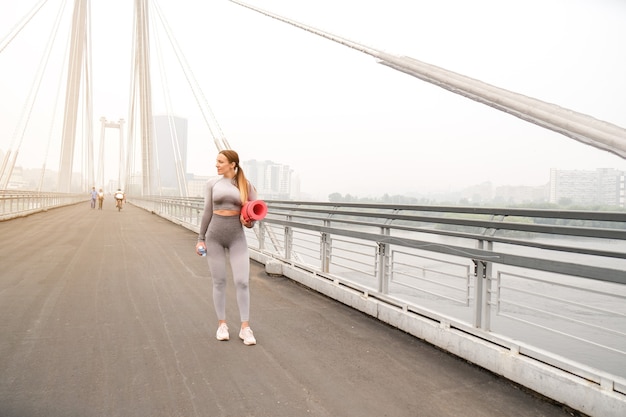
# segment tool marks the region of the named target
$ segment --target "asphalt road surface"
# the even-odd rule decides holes
[[[237,336],[238,318],[233,285],[229,280],[227,311],[231,332],[230,342],[215,340],[216,320],[211,297],[211,281],[205,259],[195,255],[195,233],[128,204],[118,213],[110,197],[102,210],[91,210],[88,202],[0,223],[0,417],[158,417],[163,416],[296,417],[300,416],[343,417],[534,416],[567,416],[576,414],[524,390],[518,386],[283,277],[267,276],[262,265],[251,262],[251,324],[259,344],[246,347]]]

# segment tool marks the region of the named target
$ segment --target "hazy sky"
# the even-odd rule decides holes
[[[301,177],[303,192],[324,198],[332,191],[362,196],[457,189],[485,181],[500,185],[540,185],[548,182],[550,168],[569,169],[626,168],[625,160],[467,99],[377,63],[371,57],[224,0],[160,0],[159,5],[225,135],[242,159],[270,160],[291,166]],[[406,56],[626,127],[626,2],[621,0],[437,0],[249,0],[249,4],[384,51]],[[98,118],[128,118],[133,2],[126,0],[92,1],[93,93],[96,138],[100,138]],[[0,54],[0,150],[9,148],[31,85],[60,0],[49,0],[44,13],[25,28]],[[156,63],[153,70],[154,113],[167,112],[161,92],[167,90],[172,96],[172,112],[189,119],[189,172],[213,175],[216,150],[162,33],[152,37],[153,46],[162,45],[167,81],[165,88]],[[48,76],[39,88],[38,104],[28,119],[29,128],[21,146],[19,164],[34,168],[43,162],[59,78],[64,88],[65,78]],[[40,0],[3,0],[0,22],[0,42],[14,25]],[[47,166],[58,166],[58,145],[50,144]],[[63,50],[59,45],[55,60],[64,63]],[[67,40],[67,27],[58,35]],[[115,149],[105,151],[115,157]]]

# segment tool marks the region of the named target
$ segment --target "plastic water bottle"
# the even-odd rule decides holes
[[[198,253],[202,256],[206,256],[206,248],[204,246],[200,246],[198,249]]]

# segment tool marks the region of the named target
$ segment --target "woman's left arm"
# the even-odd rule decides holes
[[[251,181],[247,181],[248,189],[248,201],[253,201],[257,199],[257,193],[255,187],[249,182]],[[247,222],[245,220],[242,214],[241,213],[240,218],[241,222],[244,226],[248,228],[252,228],[254,225],[255,221],[251,220]]]

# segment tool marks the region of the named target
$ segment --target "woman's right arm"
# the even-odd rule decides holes
[[[206,233],[208,229],[208,226],[212,217],[213,212],[212,195],[212,190],[215,180],[209,180],[206,186],[204,204],[204,210],[201,221],[200,226],[198,238],[198,242],[204,242],[206,238]]]

